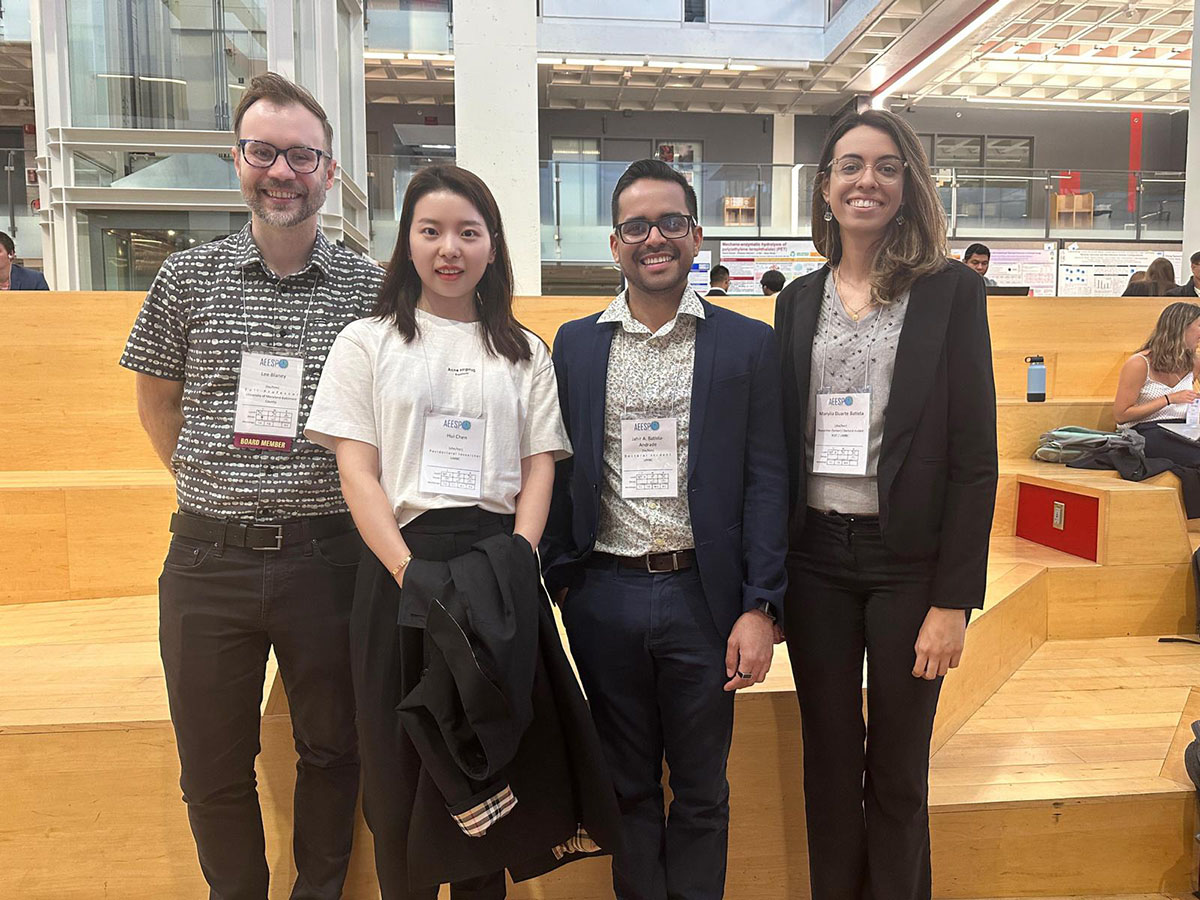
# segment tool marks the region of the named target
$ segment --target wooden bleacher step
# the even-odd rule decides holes
[[[1123,893],[1183,892],[1189,889],[1196,792],[1181,768],[1181,750],[1191,738],[1190,722],[1200,716],[1200,646],[1159,643],[1153,636],[1046,642],[935,754],[931,763],[931,799],[936,897],[982,897],[977,884],[991,884],[991,895],[1045,896],[1091,894],[1103,891]],[[970,882],[958,880],[952,857],[971,857],[976,868]]]
[[[161,466],[154,469],[46,471],[0,471],[0,571],[5,573],[0,582],[0,604],[45,601],[76,600],[154,593],[169,538],[167,527],[171,511],[175,508],[174,482]]]

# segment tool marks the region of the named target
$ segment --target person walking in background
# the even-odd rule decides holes
[[[986,286],[997,286],[997,281],[986,276],[990,266],[990,248],[981,243],[975,243],[968,246],[963,253],[963,262],[983,277]]]
[[[785,282],[785,277],[782,272],[773,269],[767,271],[761,276],[760,283],[763,295],[770,296],[776,294],[783,289]]]
[[[1173,265],[1166,257],[1159,257],[1151,261],[1146,270],[1146,278],[1142,281],[1134,283],[1132,279],[1122,296],[1169,296],[1179,289],[1175,279],[1175,273]]]
[[[694,191],[682,175],[658,160],[633,162],[617,182],[612,199],[611,253],[626,275],[629,287],[601,313],[562,325],[553,346],[560,400],[575,456],[558,464],[551,512],[541,547],[545,581],[557,601],[615,783],[622,815],[623,851],[613,858],[613,884],[618,900],[719,900],[724,893],[730,799],[725,770],[733,729],[734,692],[763,681],[770,666],[785,587],[786,472],[779,400],[777,348],[769,326],[703,300],[688,285],[688,273],[702,240]],[[666,816],[661,781],[664,754],[669,767],[672,800]]]
[[[15,243],[7,233],[0,231],[0,290],[23,291],[48,291],[49,287],[44,276],[41,272],[18,265],[13,261],[16,254]]]
[[[962,656],[969,610],[983,605],[990,531],[998,475],[995,398],[984,286],[977,273],[947,258],[945,217],[921,142],[906,122],[888,111],[843,116],[825,139],[813,201],[813,240],[828,265],[791,283],[776,299],[776,329],[782,350],[782,387],[790,485],[790,547],[785,621],[791,662],[802,715],[804,783],[812,900],[930,900],[931,884],[928,814],[928,764],[932,727],[942,680]],[[867,717],[864,725],[861,693],[864,651],[867,663]]]
[[[1186,283],[1167,292],[1166,296],[1178,296],[1192,298],[1200,296],[1200,292],[1197,288],[1197,278],[1200,277],[1200,250],[1192,254],[1190,258],[1190,263],[1191,275]]]
[[[302,436],[325,357],[342,327],[368,313],[383,276],[376,264],[326,239],[316,219],[335,177],[331,124],[309,92],[272,72],[253,78],[235,112],[233,159],[251,222],[234,236],[169,256],[154,280],[120,362],[137,374],[138,412],[155,450],[176,479],[179,510],[171,519],[172,538],[159,583],[161,650],[181,766],[181,785],[211,900],[265,900],[269,876],[254,768],[259,748],[260,706],[268,653],[273,646],[287,694],[298,756],[293,818],[294,898],[338,900],[350,857],[359,779],[348,639],[350,604],[362,545],[342,497],[334,455]]]
[[[730,273],[727,267],[719,264],[712,267],[709,273],[710,289],[705,296],[712,297],[723,297],[728,295],[730,284]]]

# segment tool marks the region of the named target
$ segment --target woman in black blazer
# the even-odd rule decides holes
[[[903,119],[884,111],[869,111],[841,118],[825,141],[813,200],[813,242],[830,264],[786,287],[776,305],[791,490],[789,580],[785,619],[792,665],[802,712],[805,788],[813,900],[929,900],[931,893],[928,821],[928,759],[933,721],[942,679],[961,659],[969,610],[982,607],[997,474],[995,395],[983,280],[973,270],[948,258],[945,217],[920,141]],[[862,716],[863,653],[867,659],[867,725]]]

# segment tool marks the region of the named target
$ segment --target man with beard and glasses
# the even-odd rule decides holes
[[[295,900],[335,900],[340,897],[350,855],[359,773],[347,629],[361,542],[342,497],[334,455],[303,436],[324,360],[342,327],[368,314],[383,276],[377,265],[326,239],[316,219],[335,174],[331,127],[322,108],[306,90],[271,72],[253,79],[236,110],[233,158],[251,222],[235,236],[169,256],[149,291],[120,363],[136,372],[139,414],[156,452],[175,477],[179,511],[171,517],[172,538],[159,582],[161,654],[181,765],[181,787],[211,900],[266,900],[269,877],[254,769],[259,748],[260,710],[268,651],[274,648],[289,701],[298,760],[294,808]]]
[[[680,174],[659,160],[643,160],[630,165],[613,190],[611,251],[628,284],[604,312],[561,326],[553,350],[562,412],[576,455],[558,463],[550,514],[541,546],[545,580],[557,602],[610,766],[621,809],[623,849],[613,859],[613,883],[618,900],[718,900],[724,893],[729,814],[726,764],[732,735],[734,691],[762,682],[770,666],[785,589],[786,522],[788,490],[776,345],[771,327],[705,301],[688,285],[689,270],[702,241],[694,190]],[[672,801],[666,817],[660,781],[664,756],[669,766]]]

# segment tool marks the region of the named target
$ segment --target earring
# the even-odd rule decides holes
[[[895,221],[898,226],[902,226],[905,222],[905,218],[903,212],[903,208],[901,207],[895,219]]]
[[[826,223],[832,221],[833,217],[832,211],[828,207],[823,214],[823,219]]]

